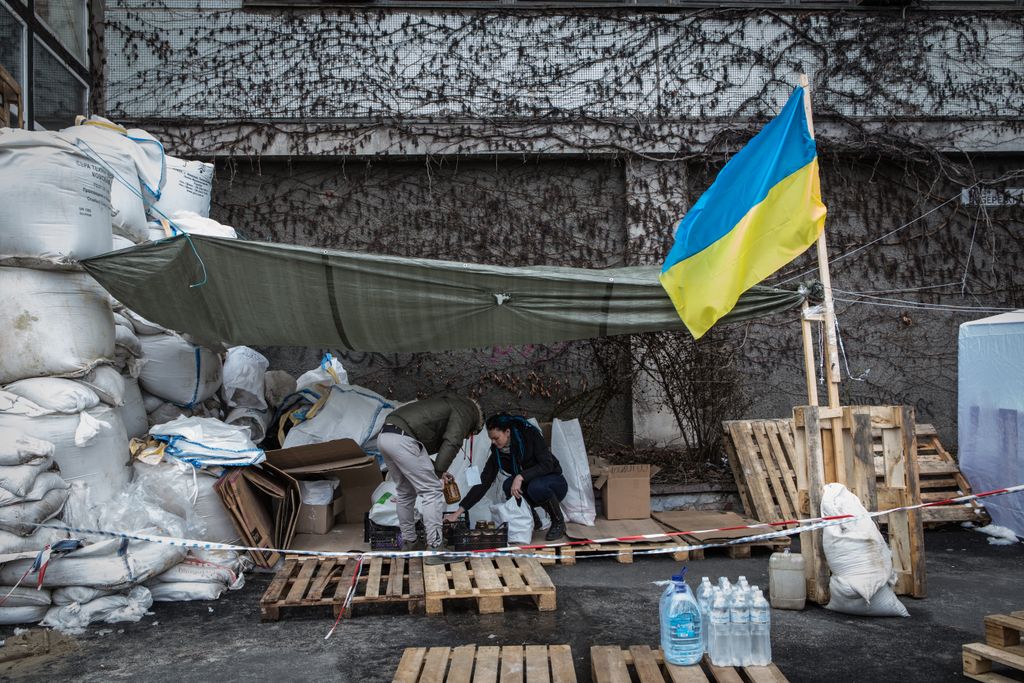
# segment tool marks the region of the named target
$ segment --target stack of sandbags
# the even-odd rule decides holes
[[[234,551],[191,549],[183,561],[162,574],[150,580],[146,584],[156,602],[167,601],[217,600],[225,590],[238,590],[244,586],[244,572],[251,562],[248,558]]]

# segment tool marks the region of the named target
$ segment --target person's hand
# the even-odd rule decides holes
[[[522,495],[523,475],[516,475],[511,485],[510,490],[511,495],[515,497],[518,501],[522,499]]]
[[[454,481],[454,477],[447,471],[441,474],[441,478],[442,482],[447,483],[453,481]]]
[[[444,521],[452,523],[456,522],[465,511],[461,506],[454,511],[444,516],[443,519]]]

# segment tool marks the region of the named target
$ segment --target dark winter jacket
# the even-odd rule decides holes
[[[519,434],[522,445],[522,453],[520,453],[516,439],[512,439],[509,445],[508,453],[502,453],[493,445],[490,450],[490,454],[481,476],[481,483],[471,488],[460,502],[460,506],[467,510],[477,503],[486,493],[495,480],[499,469],[508,476],[523,475],[524,486],[531,481],[547,474],[561,474],[562,470],[558,461],[551,452],[541,432],[531,427],[521,428],[513,426],[513,431]]]
[[[402,406],[392,412],[385,421],[403,430],[422,444],[429,453],[438,453],[433,466],[439,476],[448,469],[468,435],[478,433],[483,427],[483,415],[477,404],[468,398],[451,393],[443,393]]]

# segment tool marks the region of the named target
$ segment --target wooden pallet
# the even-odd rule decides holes
[[[503,612],[505,597],[526,596],[532,598],[540,611],[552,611],[556,609],[556,588],[537,559],[516,557],[499,557],[495,558],[476,558],[440,565],[424,565],[424,578],[426,593],[426,613],[431,614],[443,614],[444,601],[471,599],[476,601],[481,614]]]
[[[772,541],[766,541],[715,548],[693,550],[689,551],[689,560],[693,561],[706,559],[708,557],[727,557],[731,559],[747,559],[753,556],[755,550],[759,553],[773,553],[789,547],[788,537],[780,543],[776,543]]]
[[[963,672],[966,677],[988,683],[1018,683],[1024,679],[1024,648],[1021,644],[1021,637],[1024,632],[1024,611],[1017,611],[1009,614],[987,615],[984,620],[986,635],[986,642],[965,644],[963,648]],[[992,671],[993,664],[998,664],[1021,673],[1020,677],[1014,678]]]
[[[494,683],[499,680],[503,683],[577,683],[569,645],[506,646],[500,647],[467,645],[458,647],[412,648],[405,649],[392,683]]]
[[[593,543],[584,545],[564,546],[553,549],[557,552],[559,563],[565,565],[574,565],[578,557],[593,555],[610,555],[614,553],[614,557],[607,557],[623,564],[629,564],[634,562],[634,557],[649,557],[662,558],[669,557],[678,562],[684,562],[692,558],[689,551],[683,550],[670,553],[634,554],[643,551],[656,550],[661,548],[687,545],[683,540],[660,543]]]
[[[722,543],[739,540],[747,536],[762,533],[766,530],[751,530],[733,529],[744,525],[757,522],[732,512],[722,511],[709,511],[683,510],[654,512],[651,516],[668,529],[678,532],[685,532],[700,529],[732,529],[728,531],[707,532],[698,534],[687,534],[677,537],[679,542],[695,546],[707,543]],[[689,550],[689,560],[700,560],[709,555],[718,555],[736,559],[749,558],[755,549],[759,551],[774,552],[791,546],[791,539],[787,537],[779,537],[774,539],[762,540],[716,548]]]
[[[335,616],[339,614],[352,582],[358,561],[354,557],[346,559],[287,556],[283,568],[279,570],[260,600],[261,619],[266,622],[279,620],[281,609],[330,606]],[[361,565],[355,594],[350,605],[350,610],[360,604],[407,603],[410,613],[424,610],[425,596],[422,559],[371,557],[365,559]]]
[[[627,650],[616,646],[592,646],[591,654],[592,680],[596,683],[630,683],[634,680],[644,683],[699,683],[713,681],[724,683],[786,683],[788,680],[775,665],[744,667],[720,667],[712,665],[706,655],[700,665],[678,666],[666,663],[661,650],[643,646],[630,646]]]

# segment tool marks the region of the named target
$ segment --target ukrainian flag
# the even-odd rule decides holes
[[[821,200],[815,141],[811,134],[803,102],[804,88],[796,88],[781,113],[727,163],[714,182],[678,224],[674,244],[663,265],[660,280],[690,333],[697,339],[733,308],[741,294],[804,252],[823,231],[826,209]]]

